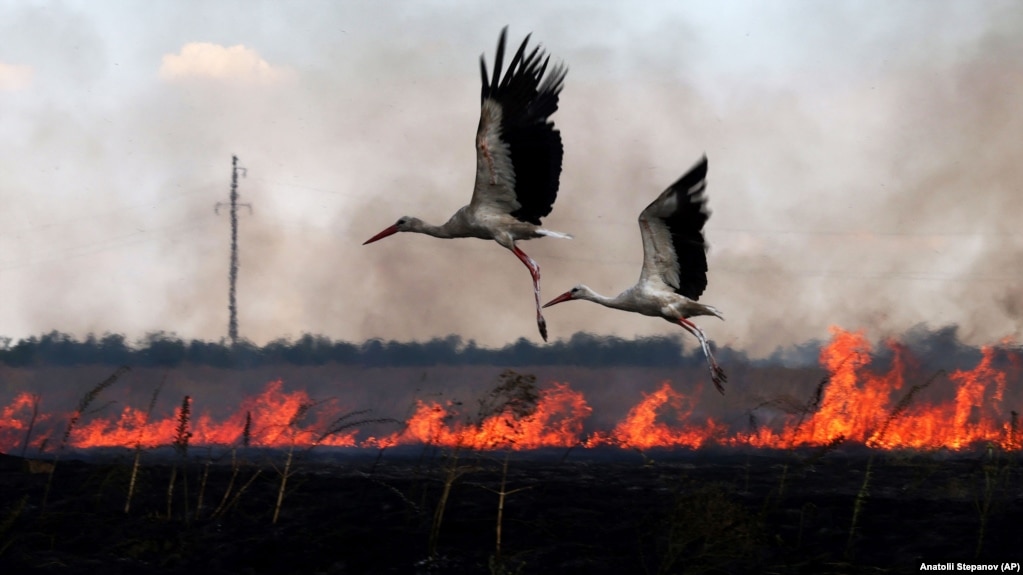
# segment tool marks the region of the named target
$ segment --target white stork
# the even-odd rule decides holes
[[[715,361],[703,331],[687,318],[708,314],[724,320],[717,308],[696,302],[707,286],[707,272],[706,245],[702,230],[710,214],[706,207],[705,189],[708,164],[705,155],[698,163],[643,210],[638,218],[644,250],[644,261],[638,283],[613,298],[601,295],[581,284],[548,302],[544,307],[575,299],[589,300],[608,307],[662,318],[672,323],[678,323],[698,339],[710,365],[712,380],[719,391],[724,394],[723,384],[728,378]]]
[[[541,218],[549,214],[558,193],[563,154],[561,135],[548,118],[557,110],[559,96],[567,70],[563,65],[556,65],[544,79],[550,57],[536,47],[526,56],[527,35],[513,58],[506,74],[501,78],[507,30],[506,26],[501,32],[496,53],[493,76],[489,79],[484,56],[480,58],[482,85],[480,118],[476,136],[476,179],[470,204],[459,209],[445,224],[439,226],[428,224],[417,218],[405,216],[364,243],[368,244],[399,232],[416,232],[440,238],[471,238],[492,239],[515,254],[531,272],[536,303],[537,324],[542,338],[547,341],[547,331],[540,304],[540,269],[536,262],[517,246],[516,242],[545,236],[567,238],[572,236],[541,228]]]

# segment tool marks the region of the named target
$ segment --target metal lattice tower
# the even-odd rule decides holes
[[[247,174],[246,168],[238,166],[238,157],[232,155],[232,174],[230,198],[229,203],[218,202],[215,206],[215,213],[219,213],[220,208],[229,205],[230,209],[231,237],[231,250],[229,274],[229,316],[228,335],[232,345],[237,345],[238,336],[237,305],[236,296],[236,285],[239,267],[238,248],[238,219],[237,210],[239,206],[248,207],[251,214],[252,211],[251,204],[239,203],[237,190],[239,171],[243,177]]]

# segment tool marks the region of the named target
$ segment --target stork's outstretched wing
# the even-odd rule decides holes
[[[684,175],[641,212],[639,220],[644,250],[644,260],[639,284],[660,282],[670,289],[692,300],[697,300],[705,290],[707,283],[706,245],[703,234],[703,228],[710,214],[706,206],[705,188],[708,163],[705,155]]]
[[[567,70],[563,65],[556,65],[544,79],[549,57],[537,46],[526,56],[528,34],[515,54],[503,78],[501,78],[507,28],[501,32],[495,58],[493,76],[489,79],[485,60],[481,55],[481,114],[476,138],[477,172],[474,190],[470,205],[471,209],[508,213],[519,220],[539,225],[542,218],[550,213],[558,192],[563,154],[561,135],[549,118],[558,108],[558,99]]]

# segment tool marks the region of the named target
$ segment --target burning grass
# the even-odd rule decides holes
[[[112,549],[105,560],[153,572],[173,572],[199,566],[233,573],[248,568],[291,573],[301,563],[321,572],[403,572],[490,573],[541,571],[569,573],[677,572],[916,572],[921,561],[991,559],[1019,548],[1012,514],[1022,512],[1019,430],[1009,383],[1019,380],[1019,368],[991,346],[973,368],[925,374],[898,344],[890,344],[891,362],[878,370],[863,334],[836,330],[820,357],[828,376],[802,398],[780,395],[760,399],[740,418],[713,417],[701,407],[700,392],[684,393],[667,381],[643,396],[609,430],[587,429],[593,410],[583,393],[560,381],[538,388],[533,377],[508,371],[475,404],[419,398],[402,424],[370,419],[335,400],[317,401],[274,380],[225,416],[201,411],[200,398],[187,395],[170,417],[154,416],[153,399],[145,412],[126,406],[113,416],[80,407],[68,417],[39,408],[45,398],[19,395],[2,413],[14,423],[0,431],[4,447],[43,456],[63,421],[69,421],[60,445],[79,450],[115,448],[94,464],[65,461],[56,477],[50,509],[36,505],[50,488],[30,473],[33,461],[12,459],[10,472],[0,473],[0,559],[24,568],[79,563],[86,549]],[[64,522],[97,526],[86,535],[65,530]],[[103,531],[119,534],[117,541],[100,541]]]
[[[292,420],[303,406],[314,404],[305,390],[286,390],[283,380],[270,381],[260,393],[243,399],[233,412],[216,417],[201,408],[202,397],[195,397],[195,409],[189,429],[190,446],[228,446],[237,444],[248,424],[251,446],[284,449],[294,446],[323,446],[377,448],[424,444],[481,449],[589,448],[611,446],[627,449],[680,448],[696,449],[711,446],[787,449],[830,445],[836,442],[869,446],[874,449],[959,450],[991,443],[1011,452],[1023,446],[1014,405],[1020,398],[1011,394],[1010,382],[1020,382],[1019,359],[996,346],[983,347],[980,362],[972,368],[924,373],[906,349],[891,341],[887,350],[874,350],[862,333],[833,329],[833,340],[821,350],[820,361],[828,375],[816,389],[805,393],[805,400],[778,393],[762,398],[744,415],[712,415],[701,407],[702,384],[687,392],[666,381],[645,395],[610,429],[592,429],[589,420],[594,411],[583,394],[566,382],[553,381],[539,389],[534,412],[514,419],[511,413],[494,413],[469,421],[456,400],[418,399],[401,429],[381,434],[379,428],[368,431],[355,426],[321,437],[321,431],[345,411],[337,398],[317,404],[317,412]],[[124,405],[118,415],[95,415],[70,427],[61,443],[73,449],[170,445],[177,430],[176,414],[153,418],[151,411]],[[0,451],[43,455],[66,415],[45,411],[45,398],[24,391],[0,411]],[[871,362],[879,351],[891,353],[889,365],[875,372]]]

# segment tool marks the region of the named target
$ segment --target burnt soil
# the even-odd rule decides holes
[[[65,454],[56,466],[46,503],[47,465],[0,455],[0,573],[304,573],[562,573],[919,573],[921,563],[1019,561],[1023,556],[1023,466],[1018,454],[980,453],[969,455],[813,451],[801,452],[648,452],[575,449],[512,454],[507,464],[501,558],[495,561],[495,530],[505,453],[459,454],[424,447],[381,452],[312,450],[296,458],[277,524],[271,523],[286,451],[254,451],[238,454],[235,467],[228,450],[215,450],[207,468],[208,452],[198,447],[178,469],[170,517],[166,499],[174,453],[144,452],[130,514],[124,512],[133,452]],[[429,554],[431,527],[450,469],[456,470],[432,558]],[[237,468],[233,491],[256,476],[232,505],[213,516]]]

